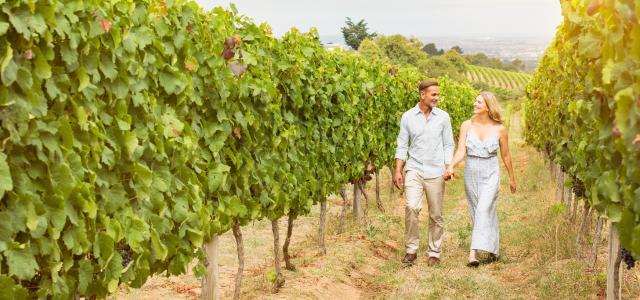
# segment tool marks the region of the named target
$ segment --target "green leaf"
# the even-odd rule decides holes
[[[76,75],[79,82],[77,91],[79,92],[83,90],[89,85],[90,81],[90,79],[85,68],[81,67],[76,70]]]
[[[52,76],[52,72],[51,67],[47,61],[46,58],[42,52],[38,49],[36,49],[35,54],[35,61],[34,59],[35,68],[34,73],[38,78],[43,79],[47,79],[51,77]]]
[[[9,13],[9,19],[11,23],[17,32],[23,35],[26,40],[31,38],[32,33],[43,33],[47,28],[46,24],[42,15],[38,14],[33,14],[26,9],[20,9],[13,13]]]
[[[4,73],[5,70],[9,64],[12,60],[13,56],[13,50],[10,44],[6,44],[6,49],[2,59],[0,62],[0,73]]]
[[[28,299],[28,291],[20,285],[15,283],[13,279],[9,277],[4,275],[0,275],[0,291],[3,291],[0,294],[0,300],[19,300]]]
[[[137,148],[138,146],[138,140],[134,132],[125,132],[124,135],[124,144],[128,154],[131,157]]]
[[[616,107],[615,113],[616,119],[616,125],[620,130],[623,135],[628,131],[629,125],[628,121],[630,116],[634,101],[633,94],[633,90],[631,86],[627,88],[622,90],[617,93],[614,98],[615,99]]]
[[[578,48],[580,55],[586,56],[590,58],[595,58],[600,56],[600,48],[601,40],[597,38],[594,34],[589,33],[579,38],[579,43]]]
[[[176,75],[171,73],[165,72],[159,73],[159,80],[160,84],[165,90],[169,94],[176,94],[181,93],[184,89],[186,84],[185,79],[180,75]]]
[[[89,260],[80,260],[78,268],[78,288],[80,293],[83,294],[87,292],[88,287],[93,280],[93,266]]]
[[[149,238],[149,226],[145,222],[138,218],[134,216],[130,216],[124,224],[125,231],[124,236],[129,245],[135,252],[139,253],[144,251],[144,247],[143,242]]]
[[[622,217],[622,211],[620,207],[616,205],[610,205],[606,207],[607,218],[608,216],[608,218],[611,222],[616,223],[620,221]]]
[[[169,182],[164,178],[160,176],[157,175],[153,177],[153,181],[152,186],[153,188],[160,192],[167,192],[169,189]]]
[[[18,66],[13,60],[9,60],[2,73],[1,74],[1,79],[5,86],[10,86],[17,79],[17,75],[19,67]]]
[[[229,166],[222,164],[218,164],[215,168],[211,169],[208,176],[208,184],[209,192],[216,192],[226,181],[227,175],[229,174],[230,168]]]
[[[0,21],[0,35],[2,35],[6,34],[6,31],[7,33],[9,27],[9,23]]]
[[[100,70],[101,70],[107,79],[113,80],[117,78],[118,72],[117,67],[112,61],[108,55],[102,55],[101,61],[99,65]]]
[[[28,69],[24,68],[19,68],[17,72],[17,82],[20,87],[25,91],[26,91],[30,90],[33,85],[33,77],[31,73]]]
[[[168,254],[168,250],[166,246],[161,242],[156,231],[152,229],[151,232],[151,246],[152,254],[156,261],[157,260],[164,260],[166,259]]]
[[[93,252],[94,256],[100,259],[100,265],[104,267],[114,254],[115,247],[113,239],[104,232],[99,232],[93,244]]]
[[[164,131],[164,136],[169,138],[173,138],[177,137],[181,135],[184,128],[184,124],[180,120],[175,117],[172,111],[171,113],[167,113],[162,116],[161,119],[163,123]]]
[[[9,249],[5,251],[5,255],[7,259],[7,263],[9,268],[9,275],[15,276],[19,279],[24,280],[28,280],[34,277],[36,273],[39,268],[38,264],[34,256],[31,251],[31,247],[26,247],[23,249]]]
[[[141,26],[136,32],[136,36],[137,40],[136,41],[137,45],[140,50],[144,49],[146,46],[151,44],[153,40],[154,34],[154,33],[150,28],[146,26]]]
[[[146,187],[147,187],[151,186],[153,179],[153,174],[151,170],[146,166],[139,163],[136,163],[133,168],[136,179],[140,181]]]
[[[64,199],[68,198],[75,186],[75,179],[72,174],[70,167],[66,163],[62,162],[54,163],[50,170],[51,176],[52,186],[55,187],[56,192],[61,194]]]
[[[121,184],[115,184],[108,189],[104,194],[104,208],[107,213],[114,213],[123,207],[125,207],[129,201],[125,191]]]
[[[13,190],[13,181],[11,175],[11,171],[9,166],[6,161],[6,154],[2,153],[0,153],[0,198],[3,198],[5,192]]]

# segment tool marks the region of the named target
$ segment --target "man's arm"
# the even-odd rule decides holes
[[[407,159],[408,153],[409,136],[408,127],[407,121],[405,115],[403,115],[400,124],[400,129],[399,134],[397,140],[397,145],[395,159],[396,157],[396,163],[393,178],[394,185],[399,189],[403,189],[404,181],[402,174],[402,170]]]
[[[448,169],[451,163],[453,158],[453,154],[455,146],[452,129],[451,121],[448,115],[444,123],[443,136],[444,160],[445,164],[445,168]],[[446,179],[451,176],[447,172],[445,175]]]

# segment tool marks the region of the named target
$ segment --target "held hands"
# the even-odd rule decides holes
[[[450,166],[450,167],[446,169],[444,176],[444,180],[447,181],[455,178],[455,173],[454,169]]]

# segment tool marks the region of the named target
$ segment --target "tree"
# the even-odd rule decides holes
[[[415,66],[419,60],[427,58],[427,54],[420,50],[421,43],[415,39],[409,39],[401,35],[393,35],[389,36],[381,36],[375,39],[376,43],[393,64],[410,65]]]
[[[443,56],[446,60],[450,62],[455,69],[456,69],[458,73],[463,74],[467,71],[467,64],[465,60],[460,54],[459,52],[452,48],[452,49],[447,51]]]
[[[430,44],[426,44],[422,49],[422,50],[431,56],[434,56],[441,55],[445,52],[441,49],[437,49],[436,45],[433,43],[428,43]]]
[[[525,64],[522,60],[518,59],[514,59],[511,63],[516,69],[520,71],[524,71],[526,68]]]
[[[346,26],[342,27],[341,30],[343,34],[344,39],[347,45],[348,45],[353,49],[357,51],[362,41],[368,38],[372,39],[377,36],[377,32],[370,33],[367,27],[367,23],[363,19],[356,23],[355,24],[348,16],[346,19]]]
[[[461,47],[456,45],[456,46],[453,47],[449,50],[453,50],[460,54],[463,54],[464,53]]]

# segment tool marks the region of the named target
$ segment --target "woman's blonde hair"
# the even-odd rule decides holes
[[[488,109],[488,114],[490,119],[501,124],[504,122],[504,119],[500,105],[496,97],[492,92],[484,91],[480,93]]]

